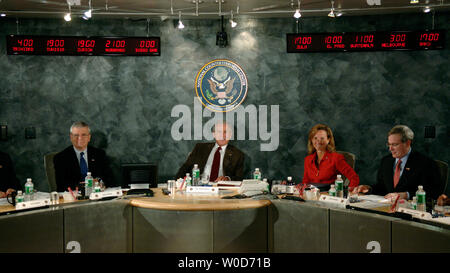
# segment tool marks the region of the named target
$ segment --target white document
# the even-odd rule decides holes
[[[382,203],[390,203],[390,200],[385,198],[383,197],[385,196],[371,195],[361,195],[357,197],[359,198],[357,199],[367,201]]]

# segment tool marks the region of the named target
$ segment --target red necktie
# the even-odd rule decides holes
[[[214,155],[214,157],[211,170],[210,177],[210,181],[214,182],[217,179],[219,171],[220,159],[220,155],[221,147],[219,146],[216,151]]]
[[[401,162],[402,164],[401,160],[398,160],[395,170],[393,181],[394,183],[394,188],[396,187],[399,181],[400,177],[400,170],[401,172],[400,168]]]

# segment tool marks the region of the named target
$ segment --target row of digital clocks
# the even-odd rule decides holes
[[[286,34],[287,53],[328,52],[376,51],[385,50],[417,50],[444,49],[445,31],[438,30],[436,31],[407,31],[373,32],[331,33],[308,33]],[[7,55],[61,55],[84,56],[161,56],[161,50],[160,37],[92,37],[70,36],[46,36],[24,35],[7,35]]]

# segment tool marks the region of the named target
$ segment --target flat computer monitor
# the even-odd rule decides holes
[[[129,187],[130,184],[149,184],[149,188],[157,188],[157,165],[150,163],[128,163],[126,164],[122,164],[123,182],[123,187]]]

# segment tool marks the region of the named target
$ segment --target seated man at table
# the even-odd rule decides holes
[[[107,158],[105,152],[101,149],[96,148],[88,145],[91,139],[90,129],[87,123],[81,122],[74,122],[70,129],[70,139],[73,144],[54,156],[55,175],[58,192],[62,192],[67,191],[69,186],[73,190],[77,187],[79,183],[84,181],[87,172],[91,172],[93,178],[101,178],[105,184],[111,182],[110,177],[111,172],[108,166]]]
[[[4,198],[11,193],[16,190],[21,190],[21,188],[18,180],[15,173],[12,161],[9,155],[6,153],[0,151],[0,198]]]
[[[353,193],[369,193],[379,195],[385,195],[385,198],[389,198],[394,194],[399,194],[402,199],[412,199],[418,189],[418,185],[422,185],[427,197],[434,199],[442,192],[443,184],[441,180],[438,167],[435,161],[416,151],[412,150],[411,146],[414,136],[413,131],[408,127],[404,125],[396,125],[389,132],[387,146],[392,154],[383,157],[381,161],[377,176],[377,181],[374,186],[361,185],[354,189]]]
[[[191,173],[194,164],[198,164],[200,170],[200,174],[209,175],[209,181],[215,182],[228,180],[237,181],[241,181],[243,178],[244,162],[244,153],[229,143],[232,133],[232,129],[226,122],[216,123],[213,129],[213,135],[215,139],[215,143],[198,143],[188,157],[186,161],[179,169],[176,175],[176,178],[184,178],[186,173]]]

